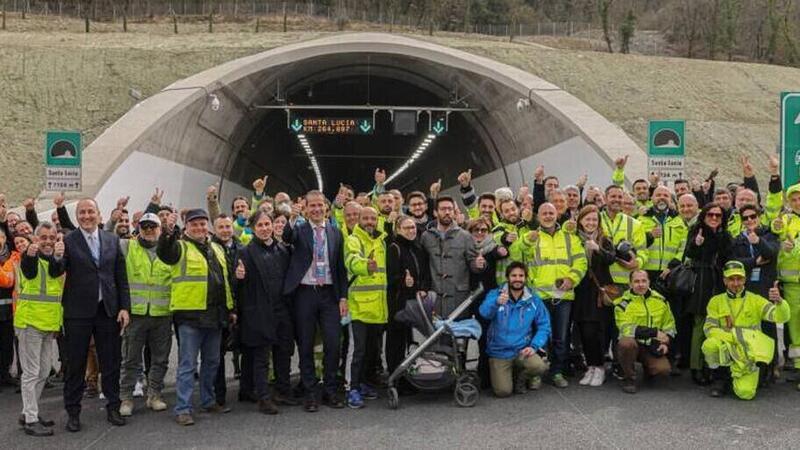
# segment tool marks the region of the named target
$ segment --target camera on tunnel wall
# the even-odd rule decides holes
[[[626,240],[621,240],[617,245],[615,251],[615,257],[623,261],[628,262],[633,260],[635,256],[635,248],[630,242]]]

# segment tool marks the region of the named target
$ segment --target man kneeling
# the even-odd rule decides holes
[[[706,339],[701,346],[707,363],[713,371],[714,379],[710,392],[711,396],[718,397],[722,396],[727,388],[731,377],[734,392],[740,399],[749,400],[755,396],[759,381],[759,368],[757,364],[768,364],[772,361],[775,343],[773,339],[761,331],[761,322],[786,323],[790,317],[790,307],[781,297],[777,281],[769,291],[769,300],[745,290],[746,271],[743,263],[739,261],[730,261],[725,264],[723,275],[727,292],[713,297],[709,300],[704,328]]]
[[[495,395],[499,397],[508,397],[512,392],[525,393],[527,381],[542,374],[548,370],[548,365],[539,354],[548,342],[551,332],[549,314],[541,299],[526,286],[526,266],[520,262],[512,262],[506,269],[507,284],[489,292],[479,309],[480,314],[490,322],[486,350],[489,360],[491,384]]]
[[[630,289],[615,301],[615,318],[619,333],[619,340],[617,348],[617,356],[624,375],[622,390],[627,393],[636,393],[635,364],[637,360],[641,362],[646,376],[652,377],[669,375],[671,366],[667,358],[670,343],[675,334],[675,322],[669,306],[664,297],[657,292],[650,289],[650,282],[647,272],[643,270],[636,270],[630,273]]]

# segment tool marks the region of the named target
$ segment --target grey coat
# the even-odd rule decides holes
[[[457,226],[454,227],[443,233],[434,227],[427,230],[422,234],[421,244],[429,256],[429,262],[432,282],[431,287],[439,296],[439,301],[436,307],[436,313],[443,317],[447,316],[462,302],[469,296],[470,272],[479,273],[483,271],[477,268],[475,262],[478,252],[473,239],[468,232]]]

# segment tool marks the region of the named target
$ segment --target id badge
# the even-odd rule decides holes
[[[326,274],[325,271],[325,263],[321,262],[317,262],[316,264],[315,271],[315,277],[318,278],[324,278]]]
[[[755,282],[760,282],[760,273],[761,269],[759,268],[753,268],[751,274],[750,281]]]

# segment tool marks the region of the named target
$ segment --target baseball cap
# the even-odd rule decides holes
[[[151,223],[160,226],[161,222],[159,218],[156,214],[152,213],[146,213],[139,219],[139,223],[140,225],[144,223]]]
[[[208,215],[204,209],[200,208],[195,208],[197,209],[192,209],[187,212],[185,218],[185,222],[191,222],[192,220],[201,219],[209,220]]]
[[[732,260],[727,262],[724,266],[723,270],[723,274],[725,278],[736,276],[746,277],[746,273],[744,264],[739,261]]]

